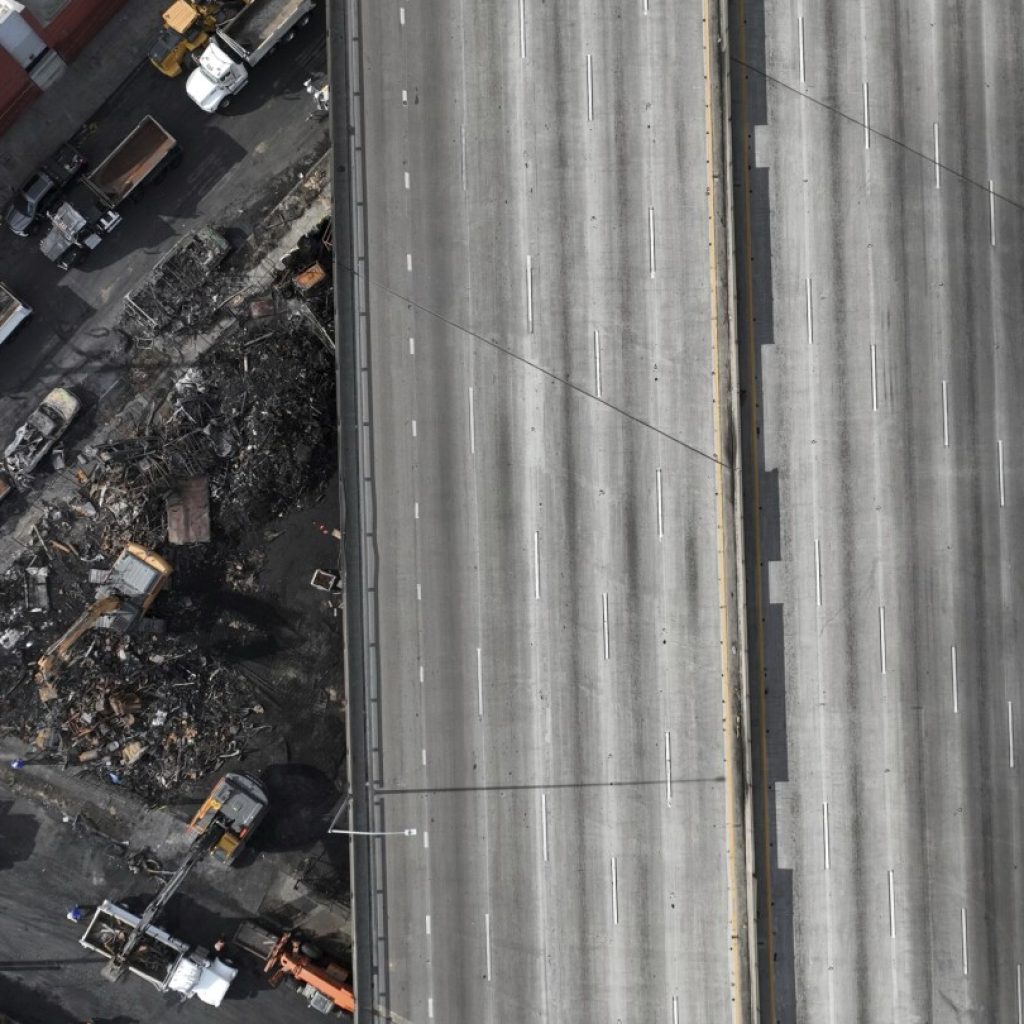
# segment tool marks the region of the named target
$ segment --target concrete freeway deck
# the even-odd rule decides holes
[[[738,952],[730,946],[730,812],[723,749],[723,520],[716,342],[709,261],[705,59],[713,59],[701,8],[585,2],[557,9],[527,0],[522,6],[443,3],[426,12],[396,3],[362,6],[350,32],[357,40],[365,208],[360,288],[367,294],[372,448],[360,450],[374,481],[366,512],[372,660],[368,710],[375,829],[418,832],[375,840],[374,997],[397,1020],[611,1019],[721,1021],[735,1013]]]

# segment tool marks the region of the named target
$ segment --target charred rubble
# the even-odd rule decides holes
[[[278,518],[321,497],[334,469],[336,443],[333,354],[330,330],[329,225],[325,222],[293,251],[277,284],[262,295],[237,298],[215,344],[191,366],[170,373],[170,383],[138,404],[145,410],[104,442],[69,454],[67,470],[76,484],[74,497],[48,506],[22,561],[0,577],[0,732],[25,744],[26,757],[96,774],[108,782],[126,785],[153,803],[273,741],[275,709],[283,706],[268,680],[246,658],[261,642],[260,614],[244,604],[256,600],[259,573]],[[96,598],[92,577],[131,542],[159,552],[175,570],[148,617],[163,625],[122,634],[94,628],[81,637],[44,700],[37,682],[37,659]],[[148,321],[130,306],[122,327],[140,352],[159,334],[174,341],[211,323],[235,283],[219,246],[207,237],[204,244],[180,247],[165,263],[166,279],[152,281],[132,300]]]

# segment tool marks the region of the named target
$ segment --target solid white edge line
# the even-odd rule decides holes
[[[1022,985],[1022,965],[1017,962],[1016,967],[1017,997],[1017,1024],[1024,1024],[1024,985]]]
[[[485,913],[485,934],[486,956],[486,979],[491,981],[492,975],[491,937],[490,913]]]
[[[961,906],[961,922],[962,944],[962,965],[963,975],[967,976],[969,972],[968,950],[967,927],[966,908]]]
[[[935,189],[941,188],[940,173],[941,167],[939,153],[939,126],[937,122],[933,122],[933,135],[934,155],[935,177]]]
[[[527,55],[526,44],[525,7],[525,0],[519,0],[520,45],[521,60],[525,60]]]
[[[593,335],[595,366],[595,388],[597,397],[602,397],[602,376],[601,363],[600,334],[598,329],[594,329]]]

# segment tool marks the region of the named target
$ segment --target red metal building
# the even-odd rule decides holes
[[[66,67],[102,27],[128,0],[51,0],[45,4],[22,3],[17,0],[0,0],[0,133],[6,130],[31,103],[63,73]],[[45,21],[30,8],[53,13]]]

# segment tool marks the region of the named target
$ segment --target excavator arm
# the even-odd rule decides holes
[[[62,664],[67,660],[73,648],[85,633],[92,629],[100,618],[115,611],[121,606],[123,599],[117,595],[109,595],[96,601],[69,627],[67,631],[46,650],[37,663],[36,682],[40,684],[49,682],[54,678]]]

